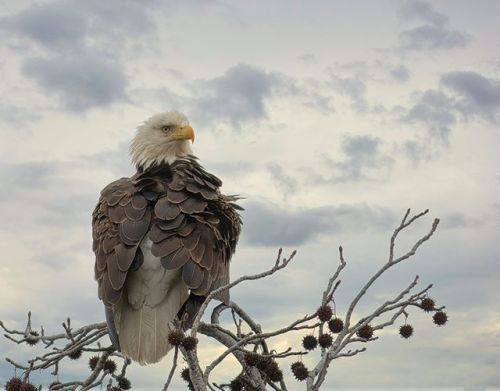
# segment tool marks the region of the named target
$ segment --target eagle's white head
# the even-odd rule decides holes
[[[148,119],[139,127],[135,136],[130,145],[129,151],[131,156],[132,162],[139,168],[145,170],[153,166],[159,165],[163,163],[171,163],[179,157],[192,154],[192,150],[188,140],[194,141],[194,132],[185,115],[176,111],[170,111],[154,115]]]

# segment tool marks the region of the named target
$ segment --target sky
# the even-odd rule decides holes
[[[0,244],[4,260],[0,264],[0,319],[11,328],[23,328],[27,311],[32,310],[34,326],[44,325],[46,332],[60,332],[60,323],[70,315],[75,326],[104,320],[93,275],[90,216],[101,189],[112,180],[135,172],[128,158],[128,145],[138,125],[156,112],[178,109],[187,115],[197,134],[193,149],[205,167],[224,181],[223,192],[244,195],[243,231],[231,268],[232,278],[268,269],[282,246],[286,255],[296,248],[298,255],[287,269],[269,279],[244,284],[232,290],[232,298],[241,305],[268,331],[317,309],[328,278],[338,266],[337,247],[342,244],[348,264],[336,296],[337,315],[342,316],[360,287],[387,259],[388,239],[408,207],[417,212],[430,208],[430,214],[406,233],[397,248],[401,252],[428,230],[434,216],[442,219],[438,231],[414,258],[392,270],[368,292],[354,316],[363,316],[404,288],[419,273],[421,287],[434,283],[431,296],[447,309],[449,325],[437,328],[426,314],[412,311],[408,320],[415,328],[415,335],[407,341],[397,335],[398,324],[384,332],[360,356],[334,361],[324,388],[424,388],[483,390],[500,385],[500,307],[498,303],[500,268],[498,237],[500,210],[500,52],[498,47],[500,2],[492,0],[377,1],[198,1],[70,0],[34,1],[23,0],[0,3],[0,179],[3,189],[0,199]],[[156,390],[163,384],[171,362],[170,356],[156,366],[132,366],[128,372],[135,389]],[[27,359],[34,350],[0,341],[0,384],[14,373],[3,357]],[[213,374],[214,381],[227,382],[239,372],[236,363],[230,359]],[[276,349],[299,348],[302,333],[272,340]],[[222,348],[204,339],[200,352],[207,365]],[[85,361],[64,363],[67,377],[81,373]],[[317,356],[302,358],[311,367]],[[291,380],[292,391],[304,388]],[[185,389],[177,375],[173,384]],[[282,366],[289,377],[289,362]]]

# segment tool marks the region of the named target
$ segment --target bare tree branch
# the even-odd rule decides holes
[[[226,349],[208,363],[201,362],[198,353],[199,345],[188,351],[181,345],[175,348],[170,369],[163,387],[164,391],[169,388],[178,365],[179,351],[186,362],[189,370],[189,387],[197,391],[228,390],[238,386],[261,391],[271,388],[277,391],[286,391],[287,387],[279,361],[291,357],[305,357],[309,360],[317,359],[312,369],[307,371],[304,386],[307,391],[319,391],[325,380],[330,366],[333,360],[346,357],[353,357],[366,351],[368,344],[379,339],[375,332],[394,325],[397,320],[404,316],[406,324],[410,308],[422,309],[432,283],[417,291],[418,275],[405,287],[390,299],[381,303],[372,311],[353,320],[357,306],[374,283],[390,268],[414,256],[422,244],[429,240],[435,232],[440,220],[435,219],[426,234],[421,237],[402,255],[395,255],[395,245],[400,233],[416,221],[428,214],[428,210],[411,216],[409,208],[390,237],[388,259],[359,289],[348,307],[340,330],[328,332],[330,326],[319,316],[320,312],[313,307],[312,314],[301,317],[268,332],[244,309],[234,301],[218,304],[212,311],[209,324],[202,321],[203,316],[212,300],[222,291],[233,288],[243,282],[266,278],[287,267],[295,256],[294,250],[288,258],[282,258],[281,248],[273,266],[264,272],[243,276],[226,285],[211,292],[204,301],[194,321],[190,335],[195,338],[198,333],[214,340]],[[36,370],[52,369],[56,376],[62,366],[62,359],[67,357],[74,358],[85,352],[93,352],[99,355],[94,367],[84,380],[70,381],[56,385],[58,390],[87,390],[123,379],[130,361],[111,346],[101,346],[101,340],[108,335],[107,323],[97,323],[73,329],[69,318],[62,323],[63,333],[47,335],[43,327],[38,330],[32,328],[31,312],[28,317],[24,330],[9,329],[0,321],[6,339],[16,344],[42,344],[46,352],[33,358],[22,364],[6,358],[13,367],[23,371],[23,380],[28,382],[30,373]],[[327,337],[328,344],[321,345],[320,355],[312,354],[308,351],[290,346],[279,351],[272,349],[272,338],[299,332],[305,330],[318,330],[320,337]],[[327,281],[319,302],[322,307],[328,307],[332,302],[336,313],[334,296],[338,294],[341,273],[347,265],[342,247],[339,247],[339,259],[337,267]],[[241,370],[230,383],[212,383],[209,375],[231,355],[237,359]],[[105,369],[107,361],[112,357],[123,360],[121,372],[117,375]],[[231,312],[231,320],[228,325],[221,323],[221,314],[227,310]],[[433,306],[426,311],[441,311],[445,306]]]

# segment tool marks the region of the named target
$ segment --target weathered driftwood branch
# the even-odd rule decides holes
[[[345,357],[352,357],[366,351],[368,343],[379,338],[374,333],[392,325],[404,315],[406,330],[400,329],[400,334],[406,338],[411,335],[413,328],[406,324],[409,308],[417,308],[434,313],[434,322],[439,325],[444,324],[447,318],[442,307],[435,306],[434,301],[427,296],[432,284],[414,292],[419,280],[418,275],[393,298],[382,303],[370,313],[353,320],[357,306],[373,284],[390,268],[414,256],[422,244],[429,240],[437,229],[440,220],[435,219],[428,232],[415,242],[408,251],[399,256],[395,255],[395,244],[400,233],[414,222],[427,214],[428,210],[410,217],[409,208],[389,239],[389,259],[368,280],[355,295],[348,308],[343,319],[337,317],[334,298],[341,284],[340,275],[347,264],[342,247],[339,248],[339,264],[328,281],[317,306],[313,307],[310,315],[304,315],[286,325],[270,331],[264,331],[261,325],[237,303],[219,304],[212,311],[209,322],[202,321],[209,305],[216,295],[226,289],[230,289],[244,282],[265,278],[287,267],[296,255],[294,250],[288,258],[283,258],[281,248],[273,266],[266,271],[253,275],[243,276],[210,293],[202,305],[193,323],[189,336],[183,336],[185,342],[190,338],[191,344],[180,343],[173,352],[172,363],[162,390],[167,390],[171,384],[181,354],[187,366],[182,373],[190,389],[198,391],[233,390],[243,389],[287,391],[284,374],[278,363],[288,357],[297,356],[301,359],[293,365],[292,372],[297,379],[303,381],[307,391],[318,391],[326,379],[329,367],[333,360]],[[84,352],[92,352],[99,355],[91,368],[91,372],[84,380],[53,384],[51,389],[64,390],[87,390],[108,383],[108,389],[115,390],[126,389],[131,386],[125,376],[129,361],[109,346],[102,347],[100,341],[107,336],[107,328],[105,323],[92,324],[73,330],[70,319],[63,323],[64,333],[47,335],[42,327],[39,332],[32,329],[30,312],[25,331],[12,330],[0,323],[7,339],[17,344],[26,343],[32,345],[41,342],[46,350],[52,347],[52,351],[28,360],[26,364],[20,364],[8,358],[6,360],[16,368],[23,371],[23,381],[28,382],[30,373],[35,370],[53,368],[53,374],[57,375],[65,357],[76,358]],[[299,349],[290,346],[280,353],[270,348],[271,338],[304,330],[317,330],[319,337],[311,335],[304,339]],[[219,384],[210,382],[210,375],[230,355],[234,356],[242,368],[229,383]],[[224,351],[209,363],[200,363],[197,342],[198,333],[213,339],[225,347]],[[118,375],[110,361],[113,356],[124,361],[121,371]],[[231,325],[221,325],[220,316],[225,311],[230,311],[232,319]],[[309,371],[302,361],[303,357],[317,362]],[[320,342],[320,355],[309,354]],[[55,344],[65,344],[61,348]]]

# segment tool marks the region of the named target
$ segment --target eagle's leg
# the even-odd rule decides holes
[[[116,328],[113,314],[113,310],[109,307],[105,305],[105,315],[108,328],[108,333],[113,346],[117,351],[121,351],[120,346],[118,334]]]
[[[180,309],[177,315],[181,322],[183,330],[186,330],[192,327],[195,318],[199,310],[206,298],[205,296],[200,296],[190,293],[189,297]]]

